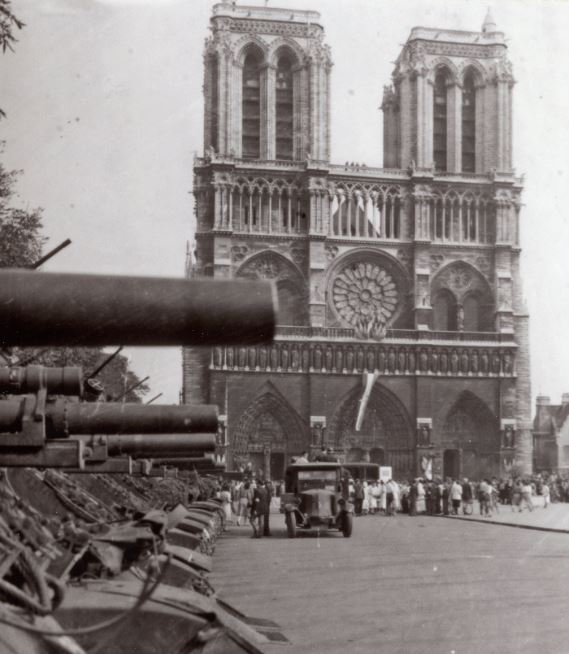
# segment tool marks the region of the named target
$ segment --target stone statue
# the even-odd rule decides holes
[[[329,344],[326,348],[325,355],[325,364],[326,370],[330,372],[332,370],[333,366],[333,353],[332,349],[330,345]]]
[[[383,373],[385,371],[386,363],[386,357],[385,352],[383,348],[381,348],[378,355],[378,368],[379,372]]]
[[[461,304],[457,306],[457,330],[460,331],[464,331],[464,308],[462,304]]]
[[[430,430],[427,424],[421,424],[419,430],[419,445],[425,447],[430,446]]]
[[[315,347],[314,356],[314,367],[316,371],[321,371],[322,369],[322,352],[320,346]]]
[[[451,354],[450,360],[451,372],[456,375],[458,372],[459,358],[457,353],[454,349]]]
[[[263,346],[259,348],[259,366],[261,370],[265,370],[267,366],[267,353],[266,348]]]

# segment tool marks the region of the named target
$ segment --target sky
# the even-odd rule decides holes
[[[192,163],[203,147],[202,53],[213,2],[200,0],[12,0],[13,11],[26,23],[14,51],[0,56],[0,105],[8,117],[0,122],[0,138],[5,144],[1,160],[6,168],[24,170],[18,184],[19,202],[23,207],[43,207],[48,249],[69,237],[74,243],[42,268],[47,271],[183,277],[186,245],[193,235]],[[380,108],[383,85],[389,82],[394,62],[413,26],[479,30],[489,5],[499,29],[505,32],[517,82],[514,92],[514,166],[526,179],[521,217],[524,284],[530,315],[533,396],[547,393],[555,404],[569,388],[569,342],[563,321],[569,318],[569,220],[563,199],[569,183],[566,161],[569,148],[567,117],[569,110],[569,2],[563,0],[331,0],[269,0],[269,5],[320,11],[334,62],[332,77],[332,161],[363,161],[369,166],[382,166],[382,118]],[[177,403],[181,382],[181,352],[179,348],[127,348],[133,370],[140,376],[150,375],[150,396],[162,392],[161,402]]]

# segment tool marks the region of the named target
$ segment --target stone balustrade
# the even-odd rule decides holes
[[[476,343],[507,344],[511,346],[515,345],[513,333],[487,332],[441,331],[402,329],[388,329],[386,335],[386,341],[420,341],[426,344],[443,342],[448,343]],[[355,330],[351,328],[292,325],[279,325],[276,329],[276,334],[278,339],[298,338],[303,339],[312,338],[330,340],[354,340],[361,344],[361,339],[356,337]]]

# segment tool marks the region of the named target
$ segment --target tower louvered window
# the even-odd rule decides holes
[[[447,75],[446,71],[442,70],[436,73],[433,94],[433,152],[435,169],[440,172],[447,172]]]
[[[211,144],[216,152],[219,150],[219,91],[218,87],[219,81],[219,66],[218,57],[216,54],[212,59],[210,71],[211,76],[210,80],[211,88]]]
[[[260,158],[260,110],[261,106],[260,97],[260,59],[255,53],[249,53],[245,59],[243,71],[242,98],[242,156],[245,158]]]
[[[293,160],[293,80],[291,60],[285,55],[279,58],[276,74],[276,159]]]
[[[473,75],[469,72],[464,81],[462,96],[462,172],[475,172],[475,149],[476,127],[475,123],[476,109],[476,93]]]

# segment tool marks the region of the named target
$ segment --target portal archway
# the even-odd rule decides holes
[[[253,466],[253,472],[257,473],[261,471],[263,475],[275,479],[283,479],[284,469],[292,454],[300,454],[306,446],[307,440],[306,429],[303,422],[297,413],[275,388],[267,388],[264,393],[257,397],[242,414],[238,421],[237,426],[231,438],[231,448],[234,467],[246,466],[249,461]]]
[[[393,467],[393,476],[398,479],[406,479],[413,476],[415,464],[414,447],[414,432],[406,409],[397,397],[383,386],[376,384],[372,390],[360,432],[354,430],[363,388],[359,386],[349,391],[339,405],[331,421],[328,433],[329,444],[346,452],[362,451],[368,460]]]
[[[499,475],[499,465],[500,437],[497,419],[483,401],[471,392],[465,391],[458,398],[447,414],[441,433],[441,445],[444,452],[456,452],[456,458],[450,466],[450,453],[448,469],[452,468],[453,476],[464,476],[475,479],[485,476]]]

